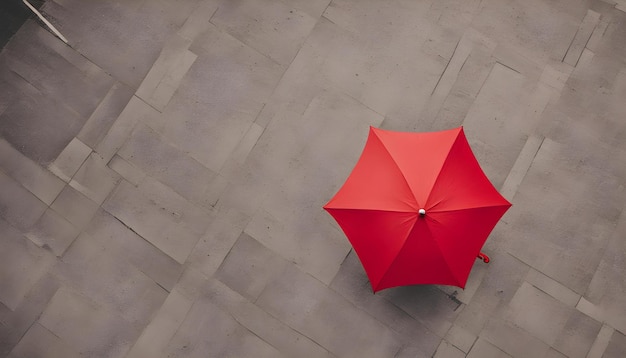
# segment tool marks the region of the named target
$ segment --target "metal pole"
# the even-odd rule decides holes
[[[51,31],[58,37],[67,44],[68,40],[52,25],[49,21],[45,19],[41,13],[35,8],[26,0],[22,0],[24,4],[28,7],[38,16],[40,20],[42,20]]]

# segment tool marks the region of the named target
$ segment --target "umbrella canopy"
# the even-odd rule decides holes
[[[324,207],[336,220],[353,246],[368,276],[374,292],[396,286],[418,284],[440,284],[464,287],[476,257],[493,228],[511,204],[498,193],[480,167],[467,141],[462,128],[430,133],[412,133],[383,130],[370,127],[369,135],[360,159],[342,187]]]

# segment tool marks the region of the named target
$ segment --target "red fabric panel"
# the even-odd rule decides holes
[[[333,209],[327,209],[339,224],[355,250],[371,282],[378,282],[395,259],[409,234],[418,215],[414,213],[367,210]]]
[[[371,209],[376,210],[415,212],[418,208],[413,195],[402,173],[395,162],[371,128],[369,136],[362,154],[351,174],[336,195],[326,204],[325,208]]]

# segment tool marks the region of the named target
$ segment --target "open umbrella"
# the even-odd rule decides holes
[[[324,207],[336,220],[353,246],[368,276],[374,292],[396,286],[418,284],[440,284],[464,287],[474,262],[489,234],[511,204],[498,193],[480,167],[466,139],[462,127],[445,131],[425,133],[394,132],[370,127],[369,135],[360,159],[342,187]]]

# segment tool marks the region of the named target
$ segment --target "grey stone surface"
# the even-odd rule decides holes
[[[47,206],[34,195],[22,186],[19,183],[2,172],[0,172],[0,216],[12,225],[21,230],[29,230],[38,220],[45,211]]]
[[[88,355],[104,357],[123,357],[129,348],[130,343],[138,336],[137,332],[121,317],[114,313],[103,308],[93,301],[72,290],[65,288],[61,288],[56,293],[39,319],[39,323],[57,337],[65,341],[70,349],[82,355]]]
[[[90,154],[92,150],[85,144],[78,139],[74,138],[68,144],[59,155],[53,163],[49,165],[49,168],[53,173],[66,182],[69,182]]]
[[[118,155],[144,172],[165,184],[187,199],[194,201],[200,201],[214,177],[215,173],[205,167],[168,142],[161,136],[149,127],[143,124],[139,124],[123,147],[118,151]]]
[[[184,263],[201,235],[205,231],[208,224],[208,215],[198,207],[182,198],[171,189],[157,182],[144,182],[138,188],[123,180],[104,203],[102,207],[135,232],[180,263]]]
[[[15,358],[35,358],[40,357],[61,358],[65,357],[70,358],[79,358],[80,354],[69,347],[67,343],[36,322],[10,353],[8,357]]]
[[[51,250],[57,256],[61,256],[63,253],[79,234],[80,231],[73,225],[52,209],[48,208],[31,229],[26,232],[25,236],[38,246]]]
[[[50,207],[72,224],[79,229],[83,229],[89,222],[98,209],[98,204],[79,192],[71,186],[65,186],[65,187],[54,201]]]
[[[65,183],[47,170],[41,167],[11,146],[6,140],[2,139],[0,142],[0,165],[5,173],[31,192],[40,200],[49,206],[61,191],[65,185]]]
[[[69,184],[73,188],[97,204],[101,204],[112,190],[120,179],[116,172],[107,167],[105,162],[96,153],[92,153],[87,157],[73,177]]]
[[[301,357],[626,357],[624,279],[626,116],[626,14],[623,0],[468,0],[417,1],[337,0],[201,0],[109,1],[47,0],[41,12],[70,40],[67,45],[30,19],[0,52],[0,356],[21,357],[91,356],[104,357]],[[491,258],[489,265],[476,260],[465,289],[437,285],[393,288],[374,294],[362,266],[336,222],[321,208],[343,184],[360,155],[370,126],[407,131],[430,131],[462,126],[485,173],[513,204],[482,247]]]
[[[2,228],[3,238],[0,242],[2,248],[0,251],[1,258],[0,263],[0,271],[2,274],[0,277],[0,302],[10,310],[16,310],[26,295],[38,281],[51,267],[54,263],[54,255],[44,249],[38,247],[28,240],[21,236],[19,231],[12,227],[6,222],[0,219],[0,227]]]

